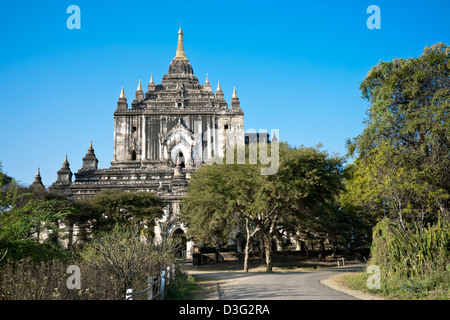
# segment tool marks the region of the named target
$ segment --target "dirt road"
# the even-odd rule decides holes
[[[271,273],[255,272],[246,273],[240,272],[209,271],[190,269],[188,273],[215,284],[209,294],[203,299],[222,300],[239,300],[243,299],[254,300],[353,300],[357,298],[333,289],[321,283],[322,280],[331,278],[337,275],[352,272],[359,272],[364,270],[364,264],[355,264],[350,266],[330,268],[317,270],[311,270],[299,272],[275,272]]]

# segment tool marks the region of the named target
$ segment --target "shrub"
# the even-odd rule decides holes
[[[173,258],[165,251],[160,250],[160,246],[155,245],[152,241],[145,241],[138,228],[135,227],[131,228],[117,225],[109,232],[105,232],[96,237],[85,250],[82,255],[84,261],[92,267],[96,267],[105,271],[114,276],[115,282],[124,296],[127,288],[131,288],[135,289],[146,283],[149,276],[152,276],[156,278],[162,268],[165,270],[166,266],[172,264]]]
[[[185,274],[177,270],[175,279],[171,280],[167,290],[167,292],[164,298],[166,300],[180,300],[191,299],[195,291],[199,289],[199,285],[193,276]]]
[[[82,261],[63,261],[54,259],[50,261],[35,261],[28,258],[20,261],[11,261],[2,267],[0,278],[0,299],[5,300],[106,300],[123,299],[124,295],[117,284],[113,275],[106,270],[100,268],[96,268]],[[66,273],[69,265],[76,265],[80,267],[81,273],[81,289],[68,289],[66,283],[70,275]]]
[[[100,234],[80,253],[80,258],[62,259],[34,260],[30,258],[8,261],[1,266],[0,281],[0,299],[19,300],[71,300],[75,299],[86,300],[124,300],[126,289],[143,290],[147,285],[148,276],[156,278],[160,271],[173,263],[173,254],[169,246],[158,246],[150,242],[143,241],[139,229],[115,226],[111,232]],[[77,265],[81,272],[81,289],[68,289],[66,283],[71,274],[66,273],[69,265]]]
[[[388,277],[389,275],[402,277],[425,276],[448,271],[449,263],[449,259],[450,229],[448,225],[443,224],[439,221],[436,225],[432,226],[429,225],[425,228],[420,228],[414,224],[408,227],[404,230],[397,224],[390,222],[388,218],[385,218],[375,226],[373,233],[373,241],[371,249],[371,263],[379,266],[382,272],[382,276]]]
[[[381,288],[376,292],[401,299],[448,299],[449,295],[450,275],[449,276],[450,227],[439,220],[437,224],[421,228],[415,224],[407,225],[404,230],[399,224],[391,222],[388,218],[385,218],[374,227],[373,234],[373,242],[371,248],[371,257],[370,264],[380,266]],[[368,275],[364,273],[363,278],[367,279]]]

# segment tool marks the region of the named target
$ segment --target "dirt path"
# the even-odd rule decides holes
[[[364,270],[364,264],[347,261],[346,266],[336,267],[337,262],[300,259],[296,257],[282,257],[274,262],[273,273],[265,273],[265,268],[259,260],[251,260],[249,273],[242,272],[242,261],[227,261],[222,263],[198,266],[187,266],[186,271],[190,274],[195,276],[205,289],[196,299],[201,300],[214,300],[247,299],[256,300],[260,299],[279,300],[330,300],[375,299],[376,297],[345,288],[336,281],[339,277],[350,272],[360,271]]]

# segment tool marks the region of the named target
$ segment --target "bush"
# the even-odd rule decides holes
[[[0,278],[0,299],[5,300],[109,300],[124,299],[125,296],[118,285],[113,274],[104,269],[94,267],[90,264],[80,261],[67,261],[55,260],[38,262],[27,258],[23,260],[10,262],[3,266]],[[66,282],[70,276],[67,272],[67,268],[71,265],[76,265],[80,267],[81,273],[81,289],[68,289]]]
[[[415,277],[409,278],[392,276],[381,281],[381,289],[368,289],[367,285],[367,281],[370,275],[367,273],[352,273],[342,276],[340,280],[342,284],[352,289],[381,295],[393,299],[410,300],[421,299],[444,300],[450,300],[450,281],[448,273],[426,277]]]
[[[374,227],[373,234],[373,242],[371,248],[371,257],[369,265],[377,265],[381,272],[381,289],[374,291],[367,290],[366,283],[369,274],[351,275],[345,277],[345,282],[353,288],[382,294],[391,297],[402,299],[449,299],[450,276],[449,272],[450,227],[440,222],[433,226],[429,225],[425,228],[420,228],[415,224],[407,226],[404,230],[398,223],[392,222],[385,218]]]
[[[416,225],[408,226],[405,231],[397,224],[390,222],[388,218],[385,218],[375,226],[373,233],[373,241],[371,249],[371,263],[377,265],[381,268],[382,273],[385,277],[394,276],[402,277],[425,276],[447,272],[449,267],[450,235],[450,229],[448,225],[442,225],[440,221],[435,225],[424,228],[420,228]]]
[[[182,300],[191,299],[195,291],[199,289],[199,285],[193,276],[185,274],[177,270],[176,277],[172,280],[171,280],[167,290],[167,292],[164,298],[166,300]]]
[[[36,239],[25,239],[0,243],[0,258],[4,253],[4,259],[0,260],[2,264],[8,261],[18,261],[29,258],[33,261],[38,262],[49,261],[54,259],[61,260],[65,260],[72,259],[74,256],[72,252],[64,250],[57,244],[50,242],[41,243]]]
[[[160,267],[158,255],[154,245],[141,241],[139,230],[135,228],[129,229],[119,226],[115,226],[111,232],[106,232],[101,234],[91,242],[82,254],[83,260],[92,267],[104,270],[115,277],[114,278],[124,295],[127,288],[131,288],[136,280],[141,280],[145,283],[145,278],[149,276],[157,273]]]
[[[157,246],[149,242],[143,241],[139,229],[116,226],[111,232],[98,235],[81,253],[79,258],[65,259],[54,259],[39,261],[28,258],[17,261],[12,260],[7,262],[1,267],[0,282],[0,299],[21,300],[47,300],[51,299],[64,300],[80,299],[85,300],[125,300],[126,289],[142,290],[146,288],[149,276],[157,277],[161,269],[173,264],[173,254],[169,246]],[[81,276],[81,289],[68,289],[66,283],[71,274],[67,274],[67,268],[71,265],[76,265],[80,268]]]

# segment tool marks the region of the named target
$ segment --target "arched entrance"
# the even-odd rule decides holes
[[[191,153],[190,148],[189,148],[184,144],[179,144],[175,145],[172,149],[170,155],[172,161],[175,166],[180,158],[183,167],[184,167],[188,166],[191,160]]]
[[[181,168],[185,168],[185,159],[183,154],[184,153],[180,151],[178,154],[178,159],[179,159]],[[178,160],[177,161],[178,164]]]
[[[187,241],[185,233],[181,228],[176,228],[173,232],[171,236],[175,241],[176,247],[176,257],[179,258],[185,258]]]
[[[191,165],[193,153],[194,141],[194,136],[193,132],[189,129],[180,118],[177,123],[170,131],[163,135],[161,137],[162,154],[164,159],[169,160],[175,165],[181,153],[183,158],[183,166],[188,167]]]

